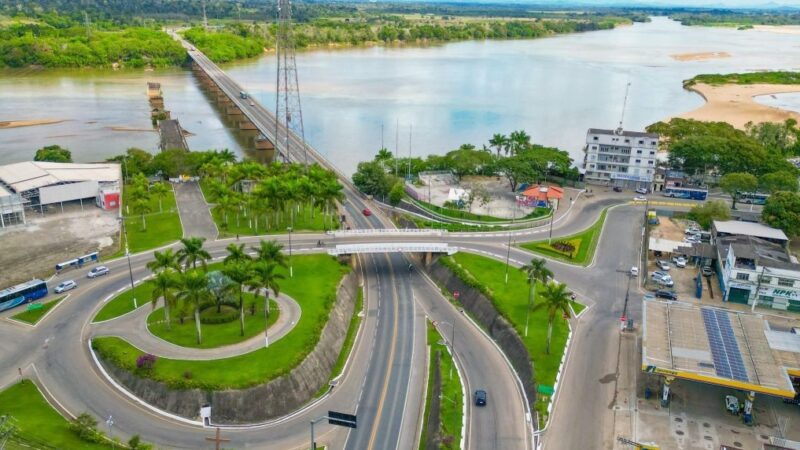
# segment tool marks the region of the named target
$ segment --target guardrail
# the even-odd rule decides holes
[[[543,225],[549,222],[552,212],[545,216],[528,219],[503,220],[491,221],[483,221],[457,218],[445,215],[432,210],[417,200],[411,199],[411,201],[405,200],[400,204],[406,203],[415,207],[427,214],[437,221],[465,225],[490,227],[495,226],[502,226],[504,227],[522,225],[533,227]],[[405,210],[402,206],[398,205],[398,208]]]
[[[451,255],[457,253],[458,247],[453,247],[445,243],[366,243],[364,244],[349,244],[337,245],[327,250],[328,254],[334,256],[354,254],[377,253],[408,253],[412,252],[433,253],[444,253]]]
[[[326,234],[336,237],[363,236],[400,236],[404,235],[417,236],[442,236],[448,232],[446,230],[426,229],[420,229],[406,228],[404,229],[361,229],[341,230],[327,231]]]

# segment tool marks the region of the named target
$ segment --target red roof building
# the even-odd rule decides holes
[[[518,203],[528,206],[544,206],[548,204],[554,208],[557,208],[560,201],[564,197],[564,192],[563,188],[555,186],[537,185],[531,185],[517,197]]]

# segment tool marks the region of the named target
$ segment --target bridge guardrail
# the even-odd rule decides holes
[[[361,236],[366,235],[382,235],[399,236],[407,234],[417,236],[442,236],[448,232],[446,230],[428,229],[421,229],[405,228],[403,229],[362,229],[340,230],[327,231],[326,234],[336,237]]]

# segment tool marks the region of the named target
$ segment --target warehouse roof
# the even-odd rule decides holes
[[[797,335],[784,331],[775,330],[761,315],[708,307],[699,307],[689,303],[645,300],[643,304],[643,318],[642,367],[644,371],[696,381],[758,392],[786,398],[793,398],[795,394],[789,374],[795,375],[800,374],[800,350],[797,346]],[[796,320],[788,319],[791,323],[780,325],[783,329],[796,324]]]
[[[121,177],[119,164],[109,163],[87,164],[46,162],[38,161],[28,161],[0,166],[0,182],[15,192],[20,193],[45,186],[63,183],[87,181],[110,182],[119,181]]]
[[[786,241],[789,239],[782,230],[774,228],[758,223],[730,220],[732,221],[718,221],[714,220],[712,225],[718,233],[750,236],[769,239],[773,239]]]

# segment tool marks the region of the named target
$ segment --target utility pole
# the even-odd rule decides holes
[[[409,128],[409,144],[408,163],[407,176],[407,180],[411,180],[410,172],[411,170],[411,155],[412,129],[412,125],[410,125]]]
[[[505,281],[506,286],[508,282],[509,270],[510,257],[511,239],[511,232],[509,229],[508,237],[507,252],[506,262]]]
[[[396,133],[395,154],[395,167],[394,174],[395,176],[399,176],[398,166],[399,152],[399,119],[397,119],[396,126]]]
[[[278,0],[278,9],[276,43],[277,62],[275,143],[276,149],[283,143],[284,162],[289,162],[289,148],[290,136],[293,131],[299,137],[302,148],[304,164],[308,167],[308,150],[304,135],[304,129],[295,54],[295,40],[292,27],[291,5],[290,0]],[[281,130],[284,134],[281,139]]]
[[[629,89],[631,84],[629,81],[626,86],[626,89],[623,103],[621,115],[618,128],[617,130],[617,134],[621,134],[623,130],[623,124],[625,112],[628,97]]]

